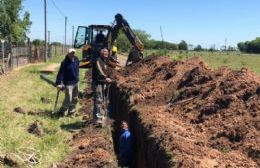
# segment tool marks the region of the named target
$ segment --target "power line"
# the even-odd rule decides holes
[[[60,14],[62,17],[67,17],[61,10],[55,2],[56,1],[52,0],[51,1],[53,5]],[[67,19],[68,23],[72,26],[73,24],[69,21],[71,20]]]
[[[65,15],[60,9],[57,5],[54,0],[51,0],[52,3],[58,12],[64,17],[65,17]]]

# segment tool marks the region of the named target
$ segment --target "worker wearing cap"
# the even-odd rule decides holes
[[[68,110],[68,115],[73,115],[76,111],[76,106],[78,99],[78,91],[79,71],[79,61],[78,59],[75,55],[75,49],[71,48],[72,49],[69,49],[68,53],[65,58],[62,62],[56,79],[56,84],[58,89],[61,90],[65,90],[65,97],[61,108],[59,111],[59,115],[64,116],[66,111]]]

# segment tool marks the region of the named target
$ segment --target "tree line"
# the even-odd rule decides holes
[[[164,41],[155,40],[151,38],[151,35],[146,32],[146,31],[138,29],[135,29],[133,30],[140,40],[144,43],[145,49],[159,49],[178,50],[188,50],[188,45],[184,40],[182,41],[178,44],[170,42]],[[116,42],[117,47],[122,51],[128,51],[131,47],[131,45],[127,38],[122,31],[120,31]]]
[[[242,52],[251,53],[260,53],[260,37],[257,38],[251,41],[241,42],[237,44],[238,49]]]
[[[139,37],[140,40],[144,43],[145,49],[158,49],[177,50],[182,50],[205,51],[211,51],[209,52],[218,51],[218,50],[215,45],[214,45],[207,49],[208,48],[204,48],[200,45],[192,46],[194,45],[189,44],[185,41],[183,40],[179,43],[174,43],[166,41],[161,41],[152,39],[150,34],[143,30],[138,29],[134,29],[135,34]],[[127,38],[124,34],[123,32],[119,32],[119,34],[117,40],[117,46],[119,49],[120,50],[124,52],[129,50],[131,47],[131,45]],[[236,51],[236,48],[231,46],[222,46],[220,50],[223,51]]]

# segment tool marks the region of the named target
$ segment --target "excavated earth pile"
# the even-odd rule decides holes
[[[111,98],[116,125],[122,120],[129,121],[131,131],[133,132],[136,147],[135,160],[135,167],[170,167],[174,166],[181,167],[260,167],[260,135],[259,131],[260,127],[259,117],[260,113],[260,80],[258,76],[246,69],[238,71],[233,71],[224,67],[217,70],[212,70],[198,58],[192,58],[182,61],[173,61],[167,57],[155,57],[151,56],[118,72],[114,72],[113,75],[117,82],[112,88]],[[114,133],[115,152],[116,151],[118,142],[119,132]]]

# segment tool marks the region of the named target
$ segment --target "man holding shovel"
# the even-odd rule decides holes
[[[62,106],[58,112],[59,116],[64,116],[66,111],[68,110],[68,114],[69,116],[73,115],[76,111],[76,105],[78,101],[78,91],[79,71],[79,61],[77,57],[75,55],[75,49],[71,48],[72,49],[69,49],[68,53],[65,58],[62,62],[56,79],[56,83],[58,91],[63,90],[65,91],[65,97]]]
[[[98,126],[102,126],[104,119],[104,118],[108,114],[106,114],[108,103],[108,98],[106,94],[106,92],[109,88],[108,89],[109,83],[113,82],[112,81],[108,76],[108,63],[109,52],[107,48],[102,48],[100,51],[99,56],[93,65],[92,74],[93,85],[94,95],[94,106],[93,113],[94,123]]]

